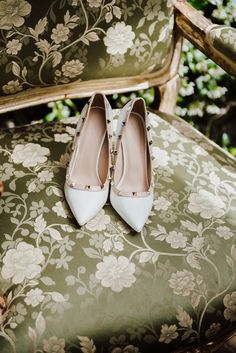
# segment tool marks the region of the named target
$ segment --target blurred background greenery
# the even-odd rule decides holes
[[[222,69],[209,59],[186,40],[183,47],[182,61],[180,69],[181,85],[177,102],[176,114],[187,121],[236,157],[236,80],[225,73]],[[69,116],[78,115],[82,108],[86,100],[81,99],[79,100],[69,100],[53,102],[47,105],[28,109],[17,113],[13,120],[17,124],[28,123],[34,121],[36,115],[44,116],[43,120],[48,121],[59,120]],[[204,13],[207,18],[218,24],[226,24],[236,28],[236,0],[188,0],[192,5]],[[155,89],[152,88],[147,90],[125,94],[116,94],[108,98],[114,108],[119,108],[131,98],[141,96],[145,99],[147,106],[154,107],[155,103]],[[11,115],[8,121],[8,126],[12,125]],[[39,110],[40,114],[36,114]]]

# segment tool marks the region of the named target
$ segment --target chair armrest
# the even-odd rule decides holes
[[[225,60],[230,60],[231,64],[236,65],[236,29],[228,26],[214,25],[207,27],[207,38],[209,43],[213,48],[219,52],[219,54],[225,58]]]
[[[174,4],[176,11],[176,24],[185,37],[191,42],[200,50],[219,65],[230,74],[236,77],[236,29],[230,27],[214,25],[199,12],[184,0],[176,0]],[[234,36],[235,40],[229,39],[229,36]]]

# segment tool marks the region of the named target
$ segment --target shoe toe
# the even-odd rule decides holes
[[[86,224],[90,219],[94,218],[107,201],[108,194],[108,190],[96,191],[92,191],[80,190],[72,188],[65,184],[65,196],[71,210],[73,214],[80,226]]]
[[[111,191],[110,199],[113,207],[125,221],[128,225],[132,227],[136,232],[140,232],[145,224],[151,211],[153,202],[153,193],[145,197],[128,197],[120,196]]]

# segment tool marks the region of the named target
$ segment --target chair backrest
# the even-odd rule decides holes
[[[55,91],[53,87],[58,87],[64,84],[65,95],[70,82],[76,82],[72,89],[79,87],[79,95],[83,95],[83,86],[89,88],[88,84],[76,86],[81,81],[113,79],[113,83],[128,77],[138,77],[144,80],[153,75],[159,78],[170,61],[171,54],[173,47],[173,32],[174,20],[172,0],[53,0],[43,0],[39,2],[34,0],[1,0],[0,5],[0,75],[1,79],[0,88],[0,96],[9,96],[17,93],[19,97],[31,98],[31,103],[37,94],[41,95],[42,91],[34,91],[33,97],[27,90],[27,95],[18,93],[27,89],[49,87],[47,95]],[[0,107],[6,103],[14,106],[14,100],[5,98],[0,100]]]

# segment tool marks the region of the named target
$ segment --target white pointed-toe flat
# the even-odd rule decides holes
[[[111,163],[111,159],[110,155],[112,140],[112,121],[113,115],[111,107],[105,95],[100,93],[95,93],[84,107],[80,115],[73,144],[71,159],[67,170],[65,186],[65,196],[71,210],[77,221],[81,226],[97,215],[97,214],[107,201],[109,190],[109,183]]]
[[[120,113],[117,125],[115,150],[113,151],[114,155],[113,169],[111,187],[110,200],[113,207],[119,214],[135,231],[140,232],[147,220],[151,210],[153,202],[153,184],[152,161],[152,142],[150,134],[150,128],[145,103],[142,98],[136,98],[124,106]]]

